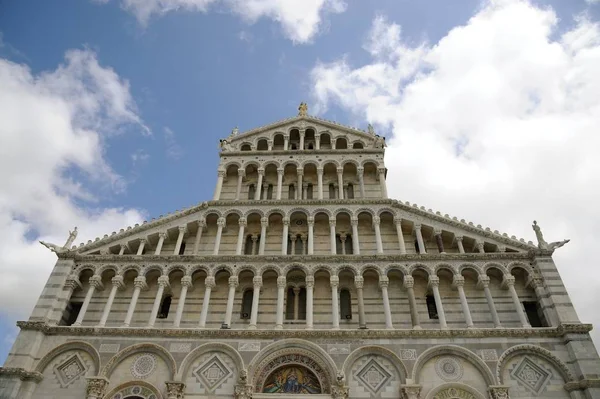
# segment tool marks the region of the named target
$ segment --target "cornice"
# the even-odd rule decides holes
[[[43,379],[43,375],[41,373],[33,371],[28,371],[22,368],[0,367],[0,376],[5,376],[14,377],[18,378],[23,381],[27,381],[30,380],[38,382]]]
[[[268,151],[262,150],[240,151],[230,151],[220,152],[219,154],[220,158],[232,156],[254,156],[252,157],[271,155],[275,156],[278,155],[286,156],[293,155],[295,156],[300,155],[333,155],[350,154],[354,155],[359,154],[379,154],[383,155],[385,152],[385,148],[363,148],[361,149],[318,149],[306,150],[308,149],[300,150],[274,150]]]

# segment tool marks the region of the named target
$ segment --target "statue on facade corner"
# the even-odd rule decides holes
[[[368,133],[372,135],[376,135],[376,133],[375,133],[373,125],[369,123],[368,126]]]
[[[69,236],[67,240],[63,246],[61,248],[61,246],[43,241],[39,241],[40,243],[53,252],[57,254],[65,253],[69,251],[69,248],[76,238],[78,233],[77,228],[76,226],[73,230],[74,231],[69,231]]]
[[[374,148],[382,148],[386,147],[385,137],[379,136],[380,135],[375,135]]]
[[[548,243],[544,240],[543,235],[539,226],[534,219],[532,227],[536,235],[538,243],[538,248],[552,251],[563,246],[571,240],[567,239],[560,241]]]
[[[233,137],[238,135],[239,131],[238,127],[236,125],[233,130],[232,128],[232,130],[229,136],[229,137]]]
[[[298,116],[306,116],[308,111],[308,107],[306,103],[305,102],[301,102],[298,108],[299,114],[298,112]]]
[[[220,145],[219,145],[222,152],[228,152],[233,150],[233,148],[232,146],[227,139],[221,139],[220,141]]]

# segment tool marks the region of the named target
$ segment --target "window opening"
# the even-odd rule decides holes
[[[83,303],[79,302],[69,302],[61,319],[59,325],[70,326],[75,323],[82,307]]]
[[[255,185],[250,183],[248,193],[248,198],[249,200],[253,200],[255,196],[256,190]]]
[[[313,199],[313,184],[311,183],[310,182],[307,186],[307,194],[306,199]]]
[[[179,255],[183,255],[185,254],[186,244],[184,240],[181,244],[179,251]]]
[[[272,200],[273,198],[273,185],[271,184],[269,184],[267,188],[267,198],[268,200]]]
[[[438,315],[437,308],[434,297],[433,295],[427,295],[426,297],[426,301],[429,318],[430,319],[438,319]]]
[[[352,183],[349,183],[347,187],[347,198],[350,199],[354,199],[354,187]]]
[[[336,192],[335,185],[332,183],[330,183],[329,186],[329,198],[331,199],[335,199],[336,197]]]
[[[296,193],[295,185],[294,184],[290,184],[289,186],[288,193],[288,199],[295,199]]]
[[[162,319],[166,319],[168,316],[172,300],[172,295],[168,295],[163,298],[157,317],[157,318]]]
[[[539,317],[541,313],[537,302],[533,301],[524,301],[523,306],[528,320],[531,327],[537,328],[546,326],[544,321],[542,317]]]
[[[253,295],[253,290],[248,289],[244,292],[242,301],[242,305],[241,309],[240,318],[245,320],[246,319],[250,319],[252,309]]]
[[[352,320],[351,297],[350,293],[348,289],[342,289],[340,292],[340,315],[341,319],[348,320]]]

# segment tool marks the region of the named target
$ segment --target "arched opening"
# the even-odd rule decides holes
[[[240,147],[241,151],[251,151],[251,145],[249,144],[242,144],[241,149]]]
[[[260,239],[260,234],[248,234],[246,237],[245,241],[244,252],[245,255],[254,255],[258,254],[258,243]]]
[[[283,134],[275,134],[273,140],[273,150],[284,150],[284,138]]]
[[[336,188],[334,183],[330,183],[328,187],[329,193],[329,199],[336,199],[337,197],[336,192]]]
[[[347,149],[348,147],[346,138],[342,137],[339,137],[336,141],[336,149]]]
[[[355,197],[354,190],[354,186],[352,183],[348,183],[347,188],[347,199],[354,199]]]
[[[293,183],[288,186],[288,199],[295,199],[296,195],[296,189],[294,184]]]
[[[269,184],[267,188],[267,198],[268,200],[272,200],[273,198],[273,184]]]
[[[342,255],[349,255],[353,254],[353,250],[352,235],[351,219],[349,214],[345,212],[341,212],[336,215],[336,253]]]
[[[257,150],[260,151],[267,151],[268,149],[268,143],[266,139],[260,139],[257,143]]]
[[[79,280],[82,284],[81,288],[77,288],[73,293],[70,300],[67,304],[60,321],[58,325],[67,326],[73,325],[76,322],[82,307],[85,296],[89,287],[89,280],[93,275],[93,271],[86,269],[81,272],[79,276]]]
[[[331,149],[332,149],[331,138],[329,134],[327,133],[323,133],[321,134],[320,135],[320,149],[324,150]]]
[[[363,149],[364,147],[363,143],[361,142],[354,142],[352,148],[355,149]]]
[[[279,368],[274,371],[266,378],[262,391],[264,393],[295,394],[321,394],[322,390],[318,379],[313,372],[306,368],[305,366],[295,365],[284,366]]]
[[[349,289],[342,289],[340,292],[340,316],[342,320],[352,320],[352,316],[351,295]]]
[[[286,290],[286,301],[285,310],[286,320],[292,323],[302,320],[306,320],[306,299],[305,276],[304,272],[298,269],[294,269],[289,272],[286,277],[286,281],[290,282]]]
[[[250,319],[251,315],[253,298],[253,290],[251,289],[246,289],[243,294],[240,314],[240,318],[244,320]]]
[[[315,132],[314,130],[309,128],[310,129],[306,129],[305,133],[305,137],[304,141],[305,149],[309,149],[310,150],[314,149],[315,143]]]
[[[299,149],[300,141],[300,134],[298,129],[292,129],[290,132],[290,137],[289,141],[290,149],[294,150],[298,150]]]
[[[433,320],[437,320],[438,316],[437,305],[436,305],[434,296],[431,294],[427,294],[426,297],[426,303],[429,319]]]
[[[313,199],[313,185],[312,183],[308,183],[307,186],[306,199]]]
[[[172,296],[170,295],[166,295],[162,300],[157,317],[157,318],[161,319],[165,319],[168,317],[171,305],[172,300]]]
[[[255,198],[256,192],[256,187],[254,184],[250,184],[248,190],[248,200],[252,200]]]

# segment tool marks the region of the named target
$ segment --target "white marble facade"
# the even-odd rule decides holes
[[[600,398],[600,361],[588,334],[592,326],[580,323],[552,259],[552,250],[412,204],[388,199],[384,155],[386,142],[369,128],[367,132],[307,115],[304,103],[297,116],[243,133],[234,132],[222,141],[214,199],[70,248],[53,247],[59,258],[29,320],[19,323],[21,331],[0,374],[0,398],[56,398],[125,399],[326,397],[331,398]]]

